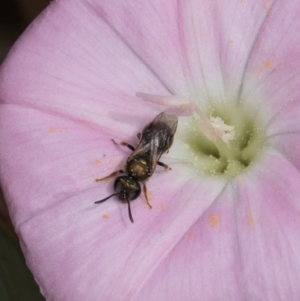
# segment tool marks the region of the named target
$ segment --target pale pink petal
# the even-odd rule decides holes
[[[145,113],[144,103],[138,100],[135,95],[138,90],[143,91],[148,87],[160,93],[169,93],[164,84],[160,79],[147,65],[99,15],[95,9],[91,8],[90,3],[86,1],[56,1],[30,26],[23,37],[17,42],[3,66],[0,79],[2,86],[2,98],[5,102],[25,105],[44,111],[71,119],[77,122],[89,122],[107,128],[107,120],[114,113],[127,118],[127,123],[132,122],[132,115],[133,109],[140,112],[136,118],[142,124],[147,113],[151,113],[151,108]],[[116,126],[121,127],[117,119]]]
[[[300,159],[299,152],[300,138],[300,134],[291,132],[290,134],[286,133],[282,135],[277,135],[271,136],[268,140],[268,142],[274,146],[274,148],[278,149],[286,158],[289,161],[298,169],[300,169]]]
[[[206,104],[213,100],[233,102],[253,102],[268,128],[269,138],[298,128],[297,62],[298,40],[297,1],[231,1],[223,2],[201,1],[78,1],[57,0],[31,26],[15,46],[1,69],[0,78],[1,107],[0,112],[1,128],[0,171],[1,183],[28,263],[48,300],[199,300],[202,296],[207,300],[257,300],[298,300],[298,257],[297,253],[298,183],[300,179],[297,170],[279,155],[269,152],[266,157],[250,166],[248,176],[241,176],[224,188],[224,181],[205,177],[191,168],[194,164],[182,156],[184,146],[178,136],[169,154],[162,159],[173,168],[167,172],[159,168],[147,184],[153,209],[149,209],[143,197],[133,202],[132,207],[135,223],[129,221],[127,207],[114,198],[100,205],[93,204],[113,192],[113,182],[95,182],[100,178],[122,167],[130,151],[111,142],[111,138],[124,140],[136,146],[136,133],[158,113],[155,108],[136,97],[137,92],[154,94],[187,96]],[[276,147],[285,154],[287,148],[279,138]],[[269,215],[266,229],[263,219],[259,219],[261,211]],[[270,51],[276,50],[275,62],[268,63]],[[290,155],[298,167],[297,155],[294,148]],[[286,222],[278,231],[276,221]],[[292,138],[287,143],[293,148],[296,142]],[[254,213],[248,218],[248,203]],[[253,219],[256,233],[250,227]]]
[[[232,188],[230,184],[216,199],[215,201],[189,229],[173,249],[152,276],[149,282],[140,293],[135,300],[164,300],[164,295],[171,296],[170,300],[178,301],[185,300],[227,300],[238,301],[242,300],[245,292],[243,286],[243,275],[238,261],[239,255],[239,246],[236,234],[235,208]]]
[[[188,81],[192,84],[191,88],[193,97],[205,103],[212,101],[221,101],[236,102],[242,86],[245,70],[249,57],[252,53],[251,45],[252,46],[266,18],[266,10],[261,1],[227,1],[224,3],[209,0],[201,1],[194,0],[190,1],[179,0],[178,3],[178,16],[181,26],[178,27],[183,56],[185,61],[184,68]]]
[[[26,240],[22,245],[27,255],[27,260],[37,279],[47,299],[64,300],[130,300],[144,287],[154,271],[166,258],[186,231],[192,226],[208,205],[209,200],[214,199],[221,190],[205,180],[197,185],[190,183],[185,177],[178,181],[178,171],[174,176],[166,175],[156,176],[156,180],[149,182],[150,191],[154,196],[153,210],[149,209],[143,200],[139,200],[132,205],[135,223],[131,225],[127,212],[127,207],[115,200],[98,207],[89,201],[93,193],[82,193],[67,200],[54,207],[42,212],[20,227],[19,231]],[[171,186],[175,181],[180,189],[165,192],[165,187]],[[162,301],[172,296],[168,290],[161,294]],[[196,194],[202,196],[199,198],[191,197]]]
[[[65,119],[48,115],[35,110],[11,105],[2,105],[1,110],[1,139],[7,143],[2,146],[1,162],[1,175],[8,199],[13,220],[16,226],[27,261],[44,293],[49,300],[92,300],[97,297],[106,300],[115,300],[131,298],[135,293],[137,283],[143,288],[147,279],[181,237],[201,215],[220,192],[224,183],[202,178],[196,179],[190,178],[190,171],[179,164],[172,164],[172,171],[158,170],[148,183],[149,196],[153,209],[149,209],[143,197],[132,203],[132,207],[135,223],[131,224],[128,217],[127,206],[114,199],[97,206],[94,202],[112,193],[112,182],[94,182],[98,179],[121,167],[129,151],[113,144],[108,136]],[[18,120],[22,115],[22,122]]]
[[[249,300],[298,300],[300,293],[299,281],[300,255],[299,251],[300,245],[299,237],[300,219],[300,188],[299,184],[300,180],[299,171],[285,158],[275,151],[268,151],[260,164],[249,176],[241,177],[237,180],[235,217],[236,225],[236,236],[239,243],[239,256],[237,257],[243,277],[243,285],[245,294]]]
[[[259,166],[247,174],[240,176],[229,184],[223,192],[181,239],[167,257],[153,274],[148,284],[143,289],[135,300],[164,300],[165,291],[173,301],[202,299],[206,300],[234,300],[238,301],[246,299],[255,301],[266,300],[298,300],[300,294],[299,281],[300,255],[299,251],[300,205],[299,199],[300,191],[300,176],[298,171],[280,154],[270,151],[259,161]]]
[[[300,79],[299,67],[300,61],[300,35],[299,37],[300,24],[299,20],[300,8],[298,1],[262,1],[267,12],[266,17],[251,47],[251,54],[245,66],[245,73],[242,84],[241,92],[239,100],[256,107],[260,118],[264,120],[267,132],[267,136],[295,132],[299,131],[300,103],[299,83]]]
[[[1,139],[6,142],[1,145],[1,176],[2,184],[6,189],[6,193],[9,200],[10,211],[18,231],[18,225],[24,223],[37,214],[49,207],[55,207],[66,199],[90,189],[95,188],[100,185],[95,183],[95,179],[103,176],[122,164],[123,157],[122,152],[110,141],[111,137],[101,132],[77,124],[69,120],[43,113],[34,109],[13,105],[2,105],[0,109],[1,119]]]

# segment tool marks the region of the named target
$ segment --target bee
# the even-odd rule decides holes
[[[99,180],[100,181],[108,179],[120,173],[125,175],[120,176],[115,179],[114,186],[115,193],[101,200],[95,202],[96,205],[103,202],[116,195],[120,201],[128,204],[128,212],[130,220],[133,223],[134,222],[131,211],[130,202],[138,198],[141,193],[141,185],[142,183],[143,192],[150,208],[152,208],[148,200],[146,182],[153,174],[157,165],[164,167],[166,171],[170,169],[167,165],[159,161],[162,154],[169,151],[174,139],[174,135],[177,129],[178,119],[176,116],[167,114],[163,112],[156,116],[154,120],[145,126],[142,132],[138,134],[139,143],[136,148],[125,142],[117,143],[112,139],[113,143],[126,146],[133,151],[126,161],[125,167],[125,171],[121,170],[116,171],[106,177]]]

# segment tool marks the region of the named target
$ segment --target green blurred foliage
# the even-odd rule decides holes
[[[24,257],[18,243],[15,239],[10,236],[0,227],[0,301],[45,301],[44,297],[40,294],[39,289],[31,273],[28,269],[26,265]]]

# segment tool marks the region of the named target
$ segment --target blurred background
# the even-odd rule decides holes
[[[0,301],[46,301],[39,292],[39,289],[27,267],[19,245],[18,239],[11,223],[3,195],[0,190]],[[0,0],[0,65],[3,61],[15,41],[22,33],[35,17],[50,3],[50,0]]]

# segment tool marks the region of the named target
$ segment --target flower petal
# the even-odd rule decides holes
[[[180,0],[178,6],[178,11],[179,21],[181,25],[178,29],[180,37],[180,45],[183,50],[183,56],[186,63],[185,68],[185,73],[188,79],[193,85],[193,98],[201,100],[201,102],[216,100],[221,101],[236,102],[243,84],[244,73],[252,50],[251,48],[261,27],[265,20],[267,12],[263,5],[260,1],[227,1],[226,4],[218,1],[213,2],[208,0],[202,1],[193,0],[191,1]]]
[[[168,295],[173,300],[198,300],[200,295],[206,300],[242,300],[246,298],[250,300],[298,300],[300,292],[298,284],[300,279],[299,270],[300,261],[298,231],[300,224],[299,214],[300,204],[299,200],[300,190],[299,184],[300,178],[299,172],[278,153],[271,151],[261,160],[259,171],[255,168],[245,176],[239,176],[223,192],[194,225],[186,233],[157,269],[147,284],[135,300],[165,300]],[[278,170],[283,171],[279,175]]]
[[[299,119],[299,84],[300,76],[299,71],[300,59],[299,55],[300,47],[300,38],[298,33],[300,29],[299,15],[300,11],[300,7],[298,1],[262,1],[267,13],[264,21],[261,25],[260,29],[251,47],[251,54],[245,66],[244,77],[243,83],[241,89],[240,100],[250,104],[256,107],[261,119],[265,121],[268,136],[299,130],[299,124],[294,121]]]
[[[167,93],[166,87],[141,59],[91,7],[87,1],[57,1],[52,3],[44,13],[31,25],[23,36],[16,44],[2,67],[1,78],[1,90],[2,98],[5,102],[25,105],[80,122],[86,121],[103,126],[107,125],[107,119],[111,118],[110,113],[118,111],[131,120],[133,107],[137,113],[139,110],[142,114],[135,117],[143,123],[145,116],[144,103],[134,97],[137,91],[149,86],[160,93]],[[151,107],[147,113],[151,112]]]
[[[258,172],[251,168],[248,178],[237,178],[231,191],[229,187],[222,193],[225,182],[200,175],[181,164],[180,147],[175,144],[167,158],[174,163],[170,172],[158,169],[149,182],[148,189],[153,206],[151,211],[142,197],[131,204],[136,224],[130,224],[126,205],[113,198],[101,205],[92,203],[112,193],[112,183],[96,181],[122,166],[129,152],[113,144],[109,139],[117,137],[133,143],[135,134],[157,111],[135,97],[137,91],[162,95],[171,94],[191,96],[205,104],[216,98],[230,102],[240,100],[238,96],[258,104],[261,96],[270,100],[266,105],[272,108],[273,83],[282,84],[281,97],[285,94],[293,99],[297,99],[297,93],[288,95],[297,82],[297,70],[290,65],[281,72],[272,72],[257,76],[250,73],[270,53],[260,44],[269,31],[285,21],[281,38],[289,26],[282,11],[293,12],[298,3],[233,1],[226,2],[196,1],[132,1],[128,3],[117,1],[72,1],[60,0],[52,3],[19,40],[2,67],[0,76],[2,105],[0,111],[1,128],[0,176],[12,216],[29,265],[48,300],[122,300],[134,299],[183,300],[188,296],[193,300],[204,294],[207,299],[222,299],[241,300],[245,295],[254,300],[292,300],[297,300],[299,279],[295,268],[290,264],[300,262],[297,254],[298,204],[298,172],[281,157],[270,153],[271,159],[263,161],[265,168]],[[278,133],[283,129],[270,119],[280,112],[280,98],[274,98],[274,110],[262,109],[271,125],[269,133]],[[291,50],[282,46],[276,57],[285,62]],[[291,80],[280,82],[290,67],[293,71]],[[291,55],[297,62],[298,37],[291,44],[296,50]],[[251,216],[247,218],[250,196],[255,196],[251,210]],[[259,291],[254,285],[257,276],[264,281]],[[269,212],[267,228],[261,216],[261,212]],[[266,200],[270,195],[275,199],[274,208]],[[277,45],[277,40],[271,38],[266,47]],[[292,175],[291,184],[284,181],[286,174]],[[298,105],[290,101],[289,113]],[[277,176],[276,170],[285,170],[284,176]],[[257,224],[254,235],[251,226],[252,220]],[[287,222],[280,228],[275,219]],[[235,194],[237,206],[232,200],[232,190]],[[296,21],[293,30],[297,31],[299,25]],[[270,187],[276,187],[279,191],[273,192]],[[252,45],[258,46],[258,55]],[[271,255],[263,253],[266,248]],[[256,268],[254,264],[265,264]]]
[[[243,283],[246,297],[250,300],[298,300],[300,295],[299,280],[300,256],[299,251],[300,245],[298,231],[300,224],[299,214],[300,206],[300,189],[299,184],[300,178],[299,171],[295,168],[279,153],[270,150],[265,155],[258,168],[246,178],[241,177],[237,182],[236,198],[237,202],[236,210],[237,238],[239,242],[239,262],[243,276]]]
[[[166,300],[170,299],[175,301],[186,300],[199,300],[200,297],[204,300],[242,300],[244,296],[242,275],[239,263],[237,259],[239,255],[239,247],[237,243],[234,204],[232,197],[232,188],[230,184],[207,210],[189,229],[153,274],[150,280],[135,300]]]
[[[286,133],[286,134],[273,137],[269,139],[276,149],[278,149],[286,158],[289,161],[299,170],[300,168],[300,159],[299,152],[300,138],[300,134],[298,133],[292,133],[290,134]]]
[[[1,139],[6,142],[1,145],[1,175],[2,187],[6,189],[7,197],[9,201],[10,211],[16,227],[48,207],[54,207],[64,200],[83,191],[95,186],[95,179],[114,169],[116,164],[122,164],[122,154],[110,140],[110,137],[98,131],[94,131],[87,127],[81,126],[64,118],[57,117],[42,113],[36,110],[13,105],[2,105],[0,109],[1,121]]]
[[[111,183],[94,181],[112,172],[125,158],[122,149],[111,142],[108,136],[65,119],[45,114],[35,110],[12,105],[3,105],[0,110],[1,120],[1,140],[7,142],[2,146],[1,159],[1,176],[7,196],[11,213],[29,266],[32,270],[47,299],[64,300],[94,300],[96,295],[104,300],[116,300],[130,298],[143,286],[154,270],[178,241],[218,195],[225,182],[202,178],[191,178],[190,170],[178,164],[172,164],[172,171],[157,170],[148,183],[148,192],[153,209],[151,211],[142,197],[131,204],[135,222],[131,224],[128,217],[127,206],[114,199],[99,205],[93,203],[112,192]]]
[[[20,227],[20,232],[28,264],[33,271],[47,299],[64,300],[125,300],[132,299],[145,284],[156,268],[200,215],[219,191],[212,189],[211,185],[205,181],[197,190],[199,196],[201,190],[201,198],[197,199],[188,193],[182,199],[182,192],[194,186],[189,183],[183,183],[170,176],[158,177],[164,185],[170,185],[176,181],[178,188],[177,196],[172,192],[165,192],[163,187],[155,186],[150,190],[157,200],[151,210],[140,200],[132,205],[135,223],[131,224],[128,217],[126,206],[116,201],[111,201],[98,207],[92,203],[88,204],[89,194],[81,193],[80,197],[75,196],[35,216]]]

